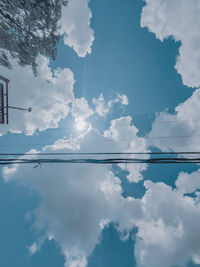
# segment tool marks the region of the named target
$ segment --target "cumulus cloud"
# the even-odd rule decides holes
[[[42,165],[41,168],[31,168],[34,166],[28,166],[14,165],[11,167],[5,167],[3,171],[3,176],[6,181],[16,180],[21,183],[32,188],[37,191],[41,198],[41,203],[34,213],[35,219],[34,227],[39,233],[41,229],[45,229],[44,235],[41,239],[47,238],[53,239],[59,244],[66,259],[66,266],[86,266],[87,262],[87,257],[92,251],[97,243],[104,227],[111,221],[118,223],[118,230],[123,232],[127,229],[132,229],[136,219],[141,217],[142,212],[139,200],[132,198],[123,198],[120,179],[113,172],[111,166],[105,165],[90,165],[86,164],[74,165],[61,164],[63,165]],[[131,120],[130,117],[124,117],[112,122],[111,129],[102,134],[97,131],[92,129],[83,135],[70,140],[61,139],[51,146],[45,147],[42,152],[66,152],[75,151],[106,152],[125,151],[135,144],[136,148],[144,150],[143,143],[137,135],[135,127],[130,125]],[[130,139],[125,140],[121,140],[124,131],[128,132]],[[132,172],[137,178],[139,169],[132,165]],[[32,253],[35,251],[36,245],[29,247]],[[123,125],[122,129],[119,124]],[[140,144],[136,145],[137,141]]]
[[[127,105],[128,105],[128,98],[125,94],[121,95],[117,93],[115,98],[111,100],[107,101],[104,98],[103,94],[101,93],[98,98],[94,98],[93,97],[92,102],[95,107],[95,112],[100,116],[105,118],[107,114],[111,111],[111,109],[115,103],[119,103],[124,106]]]
[[[199,189],[200,189],[200,170],[198,170],[191,173],[191,174],[184,172],[179,173],[178,178],[176,181],[176,186],[178,190],[184,194],[187,193],[192,193]]]
[[[91,28],[90,26],[90,22],[92,15],[91,11],[88,6],[88,0],[69,0],[67,6],[62,8],[61,29],[61,34],[64,34],[64,43],[69,46],[73,48],[80,58],[81,57],[85,57],[86,55],[91,53],[91,47],[94,40],[94,32]]]
[[[183,195],[185,193],[194,190],[181,185],[184,183],[177,182],[177,189],[173,189],[163,183],[154,183],[150,181],[145,181],[146,192],[140,200],[132,197],[123,198],[120,179],[116,176],[108,165],[43,165],[38,169],[32,166],[18,165],[3,168],[3,176],[6,181],[16,180],[21,183],[32,188],[37,191],[42,199],[37,209],[32,213],[35,217],[34,227],[40,233],[44,233],[40,240],[53,239],[59,244],[66,260],[65,266],[80,266],[85,267],[87,263],[87,258],[92,252],[98,242],[103,229],[110,222],[116,223],[121,236],[126,239],[127,234],[136,226],[138,230],[136,238],[135,256],[138,267],[159,267],[184,266],[192,259],[194,263],[199,264],[200,252],[200,241],[198,237],[200,233],[199,221],[200,217],[200,199]],[[109,130],[112,134],[101,134],[95,130],[90,130],[85,136],[77,137],[74,143],[79,143],[80,147],[77,151],[85,150],[94,151],[98,143],[100,152],[108,147],[108,151],[119,144],[117,140],[120,135],[116,127]],[[43,152],[68,152],[72,149],[55,145],[43,148]],[[30,252],[35,253],[37,246],[35,242],[30,248]],[[104,142],[113,135],[114,142]],[[182,173],[178,179],[182,179]]]
[[[90,254],[97,243],[102,230],[100,226],[101,220],[106,218],[109,213],[108,200],[105,199],[104,190],[103,183],[108,179],[107,183],[111,187],[118,187],[120,181],[115,179],[112,173],[108,171],[107,167],[97,166],[72,166],[42,166],[38,171],[31,167],[25,168],[18,167],[13,177],[5,168],[4,175],[9,179],[15,179],[17,176],[23,184],[28,185],[35,189],[40,194],[42,201],[35,212],[35,229],[39,231],[45,227],[45,237],[53,239],[59,244],[66,259],[66,266],[86,266],[86,256]],[[115,192],[108,193],[108,198],[114,198],[113,202],[116,202],[119,194],[116,189]]]
[[[139,267],[168,267],[185,265],[192,259],[194,263],[199,264],[200,252],[200,242],[198,237],[200,233],[199,221],[200,217],[200,200],[198,195],[194,198],[183,195],[187,193],[194,192],[200,185],[197,178],[199,171],[189,174],[180,173],[176,183],[177,189],[173,189],[163,183],[154,183],[150,181],[145,181],[146,192],[140,200],[132,197],[123,198],[120,178],[113,173],[111,166],[105,165],[69,165],[65,164],[57,165],[42,165],[40,169],[33,166],[23,165],[15,165],[3,168],[3,175],[5,182],[15,180],[37,191],[41,199],[39,206],[32,214],[35,218],[34,228],[40,233],[44,233],[40,240],[53,239],[58,243],[66,260],[65,266],[80,266],[85,267],[87,263],[87,258],[92,252],[99,240],[103,228],[111,222],[116,223],[122,239],[126,239],[128,233],[136,226],[138,230],[135,247],[135,258]],[[93,129],[75,138],[58,140],[53,145],[43,148],[42,152],[68,152],[72,151],[85,152],[111,152],[137,150],[143,152],[146,148],[145,139],[137,137],[137,129],[131,123],[131,117],[124,117],[112,121],[110,128],[102,134]],[[131,167],[119,166],[129,171],[130,179],[141,179],[139,175],[143,170],[136,164]],[[38,247],[35,242],[30,248],[30,253],[34,253]]]
[[[200,10],[200,2],[195,0],[176,0],[172,1],[164,0],[145,0],[146,4],[142,10],[141,21],[141,27],[148,27],[149,31],[155,33],[156,37],[162,41],[167,38],[172,36],[176,41],[181,41],[181,45],[179,51],[179,55],[175,67],[182,78],[184,84],[191,87],[199,87],[200,85],[200,40],[199,30],[200,20],[199,16]]]
[[[156,115],[156,118],[152,126],[152,129],[148,135],[148,143],[153,146],[157,147],[164,151],[172,150],[177,151],[200,151],[200,138],[199,140],[200,132],[200,122],[199,118],[200,110],[200,89],[197,89],[189,99],[183,103],[179,104],[175,109],[175,114],[171,114],[166,111],[160,113]]]
[[[74,76],[70,69],[65,68],[63,69],[58,68],[52,71],[49,66],[49,60],[42,56],[38,58],[38,70],[39,76],[35,78],[30,67],[23,68],[18,65],[16,61],[12,63],[14,71],[1,67],[1,74],[10,80],[9,87],[9,105],[18,107],[27,108],[32,107],[32,112],[30,113],[23,111],[9,109],[9,124],[1,126],[1,135],[9,131],[13,133],[19,133],[23,132],[28,135],[32,135],[38,128],[41,131],[50,128],[57,128],[60,120],[66,117],[69,111],[69,105],[74,99],[73,89],[74,81]]]
[[[120,117],[122,118],[111,121],[111,126],[109,130],[105,131],[105,136],[114,140],[117,145],[115,145],[115,151],[117,152],[121,151],[128,152],[147,152],[147,146],[146,141],[144,138],[140,137],[137,136],[138,130],[134,125],[130,126],[131,122],[131,117]],[[142,175],[142,172],[147,169],[147,164],[120,164],[121,168],[129,172],[128,176],[127,177],[130,182],[138,182],[143,179]],[[143,157],[147,158],[147,156],[143,156]],[[142,154],[140,156],[142,159]]]
[[[200,202],[196,203],[194,199],[183,195],[178,191],[174,190],[169,186],[168,186],[163,183],[153,183],[149,181],[145,181],[145,186],[147,190],[141,201],[142,203],[142,208],[144,212],[142,220],[138,222],[138,231],[135,249],[135,255],[138,267],[158,267],[162,266],[166,267],[179,266],[184,266],[192,259],[194,263],[199,264],[200,248],[200,241],[198,237],[200,233],[199,221],[200,217]]]

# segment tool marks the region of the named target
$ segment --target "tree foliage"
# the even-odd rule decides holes
[[[62,5],[67,5],[67,0],[1,0],[0,3],[0,64],[9,68],[11,68],[10,58],[16,58],[21,66],[31,65],[35,75],[37,75],[37,67],[36,60],[39,54],[45,55],[55,59],[57,51],[56,46],[60,38],[59,29],[59,20],[61,17],[61,11]]]

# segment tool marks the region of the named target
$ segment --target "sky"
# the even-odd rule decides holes
[[[69,0],[68,5],[62,9],[61,27],[60,32],[62,36],[58,44],[58,53],[55,61],[42,55],[38,57],[38,77],[34,76],[30,67],[22,67],[12,58],[13,70],[8,70],[0,65],[0,75],[9,78],[9,104],[22,107],[32,107],[32,113],[9,110],[9,125],[0,125],[0,145],[1,153],[60,152],[131,152],[200,151],[200,122],[199,118],[200,106],[200,50],[199,19],[200,3],[196,0],[126,0],[122,1],[116,0]],[[26,164],[1,167],[0,184],[0,266],[9,266],[32,267],[38,266],[61,267],[108,267],[112,266],[121,267],[195,267],[200,265],[199,221],[200,217],[200,172],[198,164],[157,165],[139,164],[97,165],[81,164],[77,165],[51,164],[38,166]]]

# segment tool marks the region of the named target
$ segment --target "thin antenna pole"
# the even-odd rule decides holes
[[[27,108],[23,108],[11,106],[8,106],[8,108],[20,110],[24,110],[30,112],[32,111],[32,108],[31,107]]]

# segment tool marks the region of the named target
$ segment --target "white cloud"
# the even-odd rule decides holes
[[[184,193],[182,194],[188,193],[192,193],[198,189],[200,189],[200,170],[196,170],[198,171],[195,171],[190,174],[183,172],[179,173],[178,178],[176,181],[176,186],[180,192]]]
[[[117,95],[115,99],[114,98],[114,103],[121,103],[123,105],[128,105],[128,98],[125,94],[121,95],[118,93],[117,94]]]
[[[76,267],[85,267],[87,264],[87,260],[83,255],[82,257],[78,256],[72,259],[69,259],[68,263],[65,264],[65,266]]]
[[[41,203],[34,213],[35,217],[35,229],[39,231],[45,228],[45,237],[41,237],[42,241],[44,238],[53,239],[59,244],[66,259],[66,266],[86,266],[87,261],[86,259],[91,253],[97,243],[104,227],[111,221],[119,223],[118,230],[121,231],[132,229],[135,220],[141,217],[142,212],[139,200],[131,198],[123,198],[120,179],[113,174],[111,166],[105,165],[92,165],[84,164],[76,165],[59,164],[57,165],[42,165],[41,168],[31,168],[34,166],[24,166],[18,165],[4,168],[3,173],[5,181],[17,180],[21,183],[32,188],[37,191],[41,198]],[[135,144],[136,148],[143,148],[143,143],[137,135],[137,131],[135,127],[130,125],[131,120],[130,117],[124,117],[112,122],[111,129],[103,135],[95,130],[91,130],[83,135],[72,140],[58,140],[53,146],[49,146],[43,149],[44,152],[64,152],[73,151],[108,152],[125,151]],[[139,169],[134,165],[130,170],[136,178],[139,174]],[[120,137],[124,137],[124,130],[128,135],[128,140],[120,140]]]
[[[200,2],[195,0],[175,0],[171,1],[165,0],[145,0],[146,4],[142,10],[141,23],[141,27],[148,27],[149,31],[155,33],[156,37],[162,41],[164,39],[172,36],[176,41],[181,41],[181,45],[179,51],[179,55],[175,66],[178,72],[182,77],[183,83],[188,86],[193,87],[199,87],[200,85],[200,40],[199,30],[200,20],[199,14],[200,12]]]
[[[131,117],[120,117],[122,118],[111,121],[111,126],[109,130],[105,132],[105,137],[113,139],[116,143],[115,148],[116,152],[122,151],[127,152],[147,152],[147,148],[146,141],[144,138],[140,137],[137,136],[138,130],[134,125],[130,126],[131,122]],[[127,177],[130,182],[138,182],[143,179],[142,178],[142,171],[146,170],[147,168],[147,164],[120,164],[121,168],[128,171],[129,173]],[[140,155],[140,158],[148,158],[147,154],[144,156]]]
[[[76,119],[86,119],[93,115],[94,112],[93,111],[89,106],[87,101],[86,99],[82,97],[83,98],[77,98],[73,101],[72,105],[72,109],[71,110],[72,114],[75,118]]]
[[[86,99],[82,97],[83,98],[76,98],[72,104],[71,112],[74,118],[75,122],[76,130],[83,132],[86,131],[90,130],[91,126],[91,124],[84,119],[86,119],[93,115],[94,111],[90,108]]]
[[[92,102],[95,107],[95,110],[98,115],[105,118],[108,113],[110,113],[111,109],[115,103],[119,103],[123,106],[128,105],[128,98],[125,94],[121,95],[118,93],[117,93],[115,98],[111,100],[107,101],[106,102],[102,93],[101,93],[98,98],[94,98],[93,97]]]
[[[91,11],[88,6],[89,1],[87,0],[69,0],[68,5],[62,9],[61,28],[61,33],[64,34],[64,43],[69,46],[73,48],[80,58],[81,57],[85,57],[86,55],[91,53],[91,47],[94,40],[94,32],[90,27],[90,22],[92,15]]]
[[[152,129],[148,136],[148,140],[149,144],[157,147],[164,151],[172,150],[177,151],[200,151],[200,122],[199,118],[200,110],[200,89],[197,89],[189,99],[183,103],[179,104],[175,109],[176,113],[172,115],[165,111],[156,115],[156,118],[152,126]],[[164,138],[168,136],[170,138]]]
[[[198,237],[200,233],[199,221],[200,219],[200,204],[195,202],[193,199],[182,195],[179,191],[174,190],[170,187],[162,183],[158,183],[156,184],[146,180],[145,185],[147,190],[146,193],[142,199],[143,219],[138,222],[138,231],[135,249],[135,254],[138,267],[161,267],[184,266],[192,259],[196,264],[200,254],[200,241]]]
[[[9,131],[15,133],[19,133],[23,132],[29,135],[33,134],[37,128],[41,131],[50,128],[57,128],[60,120],[66,117],[69,111],[69,104],[74,100],[73,89],[74,80],[73,73],[68,68],[51,70],[49,66],[49,60],[42,56],[38,59],[38,70],[39,76],[35,78],[30,67],[23,68],[18,65],[16,61],[12,63],[13,67],[13,70],[11,70],[1,67],[1,74],[10,80],[9,87],[9,105],[24,108],[32,107],[32,112],[30,113],[23,111],[9,109],[9,125],[1,125],[1,135]]]
[[[98,98],[93,98],[92,102],[95,106],[95,110],[97,114],[98,112],[98,115],[104,117],[108,114],[110,110],[108,106],[105,102],[103,94],[101,93]]]
[[[36,253],[38,249],[38,247],[36,243],[34,242],[29,248],[30,255],[32,255]]]

